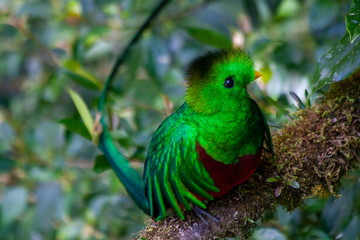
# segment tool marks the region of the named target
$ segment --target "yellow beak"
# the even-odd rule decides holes
[[[255,76],[254,80],[255,80],[261,77],[262,75],[260,72],[256,71],[255,72]]]

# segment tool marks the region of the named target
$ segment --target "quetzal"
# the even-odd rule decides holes
[[[143,179],[138,174],[118,151],[112,142],[109,132],[105,128],[100,138],[100,146],[117,175],[123,183],[129,194],[143,211],[157,220],[165,218],[167,209],[172,208],[180,218],[185,219],[181,209],[191,210],[191,205],[206,209],[205,201],[221,196],[237,185],[247,180],[255,171],[261,158],[264,142],[272,153],[272,144],[270,132],[266,121],[261,111],[256,103],[249,95],[246,88],[248,84],[262,75],[254,70],[253,60],[240,48],[230,50],[221,50],[210,52],[193,60],[188,69],[187,79],[188,83],[185,98],[185,102],[178,110],[163,121],[152,137],[146,158]]]

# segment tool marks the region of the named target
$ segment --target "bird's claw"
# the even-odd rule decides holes
[[[208,221],[206,221],[202,215],[204,215],[208,217],[215,222],[219,223],[220,222],[217,218],[213,216],[209,213],[202,209],[196,206],[193,206],[192,210],[193,210],[196,215],[207,225],[209,225]]]

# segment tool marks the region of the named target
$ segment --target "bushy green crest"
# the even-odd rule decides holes
[[[188,81],[188,86],[186,94],[186,101],[193,110],[204,113],[211,114],[221,111],[237,111],[244,99],[248,97],[246,91],[246,87],[255,77],[255,72],[252,59],[242,50],[238,48],[237,49],[213,51],[206,54],[195,59],[189,66],[187,79]],[[230,88],[224,87],[224,81],[230,77],[234,80],[234,87]]]

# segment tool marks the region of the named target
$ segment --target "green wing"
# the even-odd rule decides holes
[[[182,112],[178,111],[172,115],[162,123],[154,135],[150,144],[148,153],[145,164],[144,177],[144,186],[150,209],[150,215],[158,220],[165,218],[167,209],[172,208],[182,220],[184,217],[181,211],[180,204],[187,210],[191,210],[190,203],[198,206],[202,208],[207,208],[201,201],[197,199],[196,195],[210,201],[214,198],[207,191],[216,192],[220,191],[215,186],[211,177],[203,165],[198,159],[198,155],[196,151],[197,130],[184,121]]]

